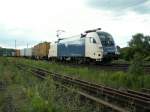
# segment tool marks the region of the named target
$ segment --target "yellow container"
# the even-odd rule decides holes
[[[18,49],[17,48],[15,56],[18,57],[20,56],[20,50]]]
[[[50,42],[42,42],[44,43],[40,43],[34,46],[33,49],[33,56],[39,59],[46,58],[48,57],[49,50],[50,48]]]

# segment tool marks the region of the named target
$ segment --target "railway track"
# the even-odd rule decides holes
[[[117,71],[122,71],[127,72],[130,65],[131,64],[91,64],[93,65],[88,64],[84,64],[78,65],[80,64],[66,63],[59,63],[58,61],[58,64],[60,64],[68,66],[68,65],[74,67],[84,67],[93,68],[97,70],[102,70]],[[143,68],[146,73],[150,73],[150,65],[144,65]]]
[[[141,91],[145,93],[150,94],[150,89],[144,88],[143,87]]]
[[[103,68],[107,67],[106,68],[108,67],[109,69],[109,67],[113,69],[111,70],[120,70],[118,69],[122,70],[127,71],[130,65],[131,64],[108,64],[104,65],[100,65],[100,67],[105,67]],[[144,65],[143,68],[145,71],[150,73],[150,65]]]
[[[103,105],[112,109],[113,110],[120,112],[134,111],[137,112],[149,112],[150,110],[150,95],[142,92],[139,92],[131,90],[122,91],[112,88],[101,85],[91,83],[91,82],[86,81],[70,77],[66,75],[62,75],[57,73],[55,73],[36,67],[25,65],[16,65],[20,68],[25,70],[28,68],[30,68],[32,73],[36,74],[39,77],[44,79],[47,75],[51,75],[52,77],[55,81],[59,81],[61,84],[66,86],[69,87],[70,85],[76,87],[81,88],[79,89],[83,91],[82,92],[80,91],[77,93],[81,93],[80,95],[85,97],[99,104],[103,104]]]

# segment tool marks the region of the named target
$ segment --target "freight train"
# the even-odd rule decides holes
[[[84,32],[84,34],[82,34],[70,37],[71,38],[66,38],[58,39],[58,41],[52,44],[51,45],[51,49],[50,47],[48,58],[51,59],[56,59],[62,61],[73,61],[81,63],[88,62],[96,62],[109,61],[117,58],[119,54],[115,45],[115,43],[112,36],[108,33],[103,31],[99,28],[98,29],[90,30]]]
[[[79,63],[92,62],[104,62],[112,60],[117,58],[119,54],[116,47],[115,43],[112,36],[108,33],[103,31],[99,28],[98,29],[88,30],[81,34],[67,38],[60,38],[55,42],[54,43],[46,42],[40,43],[31,48],[27,48],[19,50],[11,50],[15,53],[12,53],[12,56],[23,57],[25,57],[37,59],[47,59],[51,60],[68,61],[74,61]],[[5,49],[1,54],[3,54],[4,56],[4,54]]]
[[[23,57],[31,58],[36,59],[48,59],[48,55],[50,47],[50,42],[42,42],[44,43],[40,43],[31,48],[25,48],[20,50],[20,56]]]

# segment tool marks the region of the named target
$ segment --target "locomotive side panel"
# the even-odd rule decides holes
[[[70,40],[63,42],[58,43],[57,49],[58,53],[57,52],[58,57],[85,57],[85,39],[83,38],[78,38],[75,40]]]

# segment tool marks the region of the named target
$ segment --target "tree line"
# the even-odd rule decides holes
[[[131,40],[128,42],[128,46],[123,48],[119,48],[120,54],[120,58],[125,60],[130,61],[136,56],[140,56],[143,60],[148,61],[150,61],[150,37],[149,35],[145,35],[141,33],[136,33],[138,34],[133,35]]]

